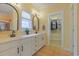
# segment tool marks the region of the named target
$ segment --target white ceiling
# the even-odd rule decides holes
[[[47,7],[55,5],[55,3],[33,3],[32,5],[35,7],[43,8],[47,8]]]
[[[0,13],[9,14],[11,14],[14,10],[12,7],[6,4],[4,4],[0,3]],[[52,6],[56,4],[54,3],[32,3],[33,7],[39,9],[37,10],[41,10],[49,7],[50,6]]]
[[[13,8],[10,6],[9,5],[0,3],[0,13],[5,14],[9,14],[13,12]]]
[[[43,6],[41,7],[45,6],[43,7],[47,6],[46,7],[54,5],[56,3],[32,3],[33,5],[38,6]]]

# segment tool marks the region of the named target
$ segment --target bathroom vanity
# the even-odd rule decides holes
[[[31,56],[35,53],[41,48],[45,45],[45,33],[39,33],[37,34],[23,35],[14,37],[6,38],[2,39],[4,38],[0,38],[0,56]],[[2,40],[2,41],[1,42],[1,40]]]
[[[37,31],[39,31],[39,17],[38,19],[37,15],[33,17],[34,19],[32,22],[31,19],[31,17],[28,13],[29,17],[30,18],[25,18],[28,16],[25,16],[25,12],[24,14],[19,12],[23,12],[24,11],[20,10],[19,9],[16,5],[16,8],[15,5],[7,3],[2,3],[4,4],[0,4],[0,9],[1,7],[0,11],[3,11],[1,12],[0,13],[1,14],[0,17],[1,15],[0,19],[1,17],[0,22],[0,56],[31,56],[35,54],[33,53],[35,53],[41,48],[45,45],[45,35],[44,37],[45,33],[37,33]],[[29,22],[32,23],[33,22],[33,28],[35,26],[36,28],[37,29],[33,29],[34,32],[35,30],[37,34],[30,34],[32,32],[32,26],[29,26],[29,34],[30,35],[22,34],[24,32],[26,31],[27,33],[26,28],[28,29],[28,26],[24,26],[25,24],[22,26],[22,25],[22,23],[20,23],[19,22],[20,19],[19,18],[23,19],[21,20],[26,20],[26,19],[30,20]],[[20,31],[20,30],[24,31],[21,33],[21,32],[17,32]],[[34,23],[33,21],[37,21],[37,23]],[[22,14],[22,16],[18,16],[21,14]],[[27,23],[28,21],[24,22],[26,21],[23,22]],[[37,26],[34,25],[38,24]],[[8,12],[9,9],[10,12]],[[5,11],[6,9],[6,13]],[[27,11],[26,14],[27,15]],[[18,25],[20,24],[21,24],[21,25]]]

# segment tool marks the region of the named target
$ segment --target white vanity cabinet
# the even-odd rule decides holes
[[[16,47],[11,47],[13,48],[10,48],[1,53],[0,52],[0,56],[18,56],[17,49]]]
[[[0,56],[31,56],[35,53],[42,47],[45,45],[45,40],[43,35],[45,34],[37,34],[35,35],[27,36],[27,35],[18,39],[19,40],[13,40],[6,43],[4,43],[0,44]]]
[[[45,38],[44,34],[38,34],[40,35],[35,35],[33,39],[32,38],[32,43],[34,43],[30,46],[34,47],[32,49],[32,52],[33,50],[32,55],[35,53],[41,48],[45,45]]]
[[[31,56],[35,53],[41,48],[45,45],[45,41],[44,36],[43,34],[38,34],[40,35],[36,35],[29,37],[24,38],[20,41],[22,42],[20,48],[21,52],[21,56]]]
[[[9,42],[1,44],[0,45],[0,56],[19,56],[20,55],[19,42],[20,41],[11,41],[13,42]]]

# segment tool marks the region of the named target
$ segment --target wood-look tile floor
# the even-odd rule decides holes
[[[45,46],[43,47],[37,52],[32,56],[71,56],[71,53],[68,51],[63,50],[55,47],[52,47],[55,49],[51,49]]]

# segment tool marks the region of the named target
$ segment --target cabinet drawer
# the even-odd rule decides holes
[[[8,49],[18,45],[18,41],[11,41],[9,42],[8,42],[0,44],[0,53]]]
[[[17,48],[15,47],[11,47],[13,48],[10,48],[0,53],[0,56],[17,56],[18,55],[17,52]]]

